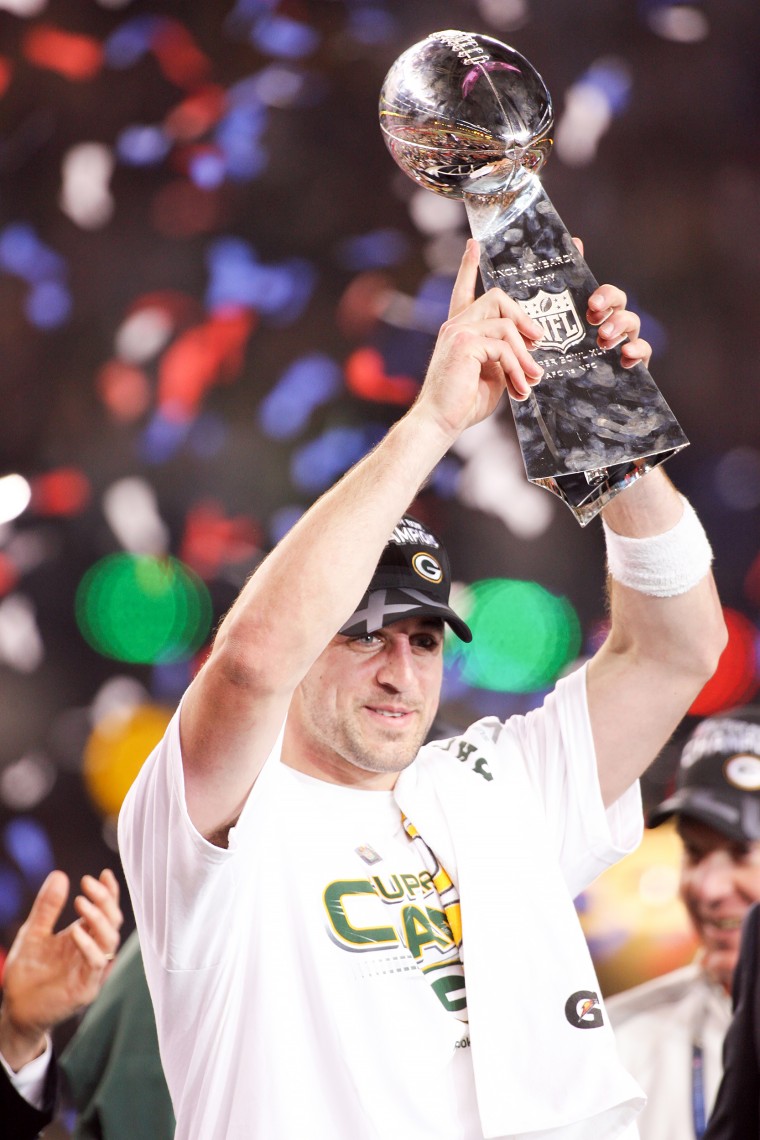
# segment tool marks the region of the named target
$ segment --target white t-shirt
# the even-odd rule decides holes
[[[456,890],[438,876],[424,845],[406,835],[394,793],[357,791],[310,778],[279,764],[277,748],[263,769],[225,850],[211,845],[191,826],[184,799],[177,715],[126,799],[119,824],[120,846],[137,919],[147,976],[155,1005],[162,1059],[177,1118],[177,1140],[301,1140],[482,1140],[474,1085],[462,968],[467,956],[467,934],[460,952],[456,935]],[[532,779],[546,784],[546,803],[557,803],[568,794],[557,786],[572,782],[585,802],[568,811],[550,838],[564,849],[569,865],[585,858],[582,818],[598,797],[592,755],[570,781],[560,773],[578,759],[571,744],[566,754],[535,765]],[[515,758],[515,736],[494,733],[479,775]],[[556,1136],[636,1136],[624,1127],[634,1114],[629,1110],[605,1133],[565,1127]],[[538,747],[548,736],[544,712],[521,730]],[[449,750],[457,765],[475,749]]]

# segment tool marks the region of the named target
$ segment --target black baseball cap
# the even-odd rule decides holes
[[[405,515],[396,526],[381,556],[368,588],[356,610],[339,632],[350,637],[370,633],[399,620],[414,616],[438,617],[448,624],[460,639],[467,642],[472,641],[472,633],[468,626],[449,606],[451,575],[448,557],[440,540],[421,522],[410,515]]]
[[[648,827],[655,827],[674,815],[682,815],[705,823],[732,839],[742,842],[760,841],[760,705],[739,708],[705,719],[692,733],[682,751],[674,793],[651,812],[647,821]]]

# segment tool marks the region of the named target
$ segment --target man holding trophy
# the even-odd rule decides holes
[[[603,508],[610,577],[611,633],[591,662],[560,682],[541,709],[503,723],[487,717],[453,739],[425,743],[440,697],[444,623],[466,641],[472,633],[449,605],[449,563],[439,539],[407,510],[434,467],[467,428],[496,413],[505,391],[519,409],[529,406],[543,386],[540,344],[566,321],[550,299],[539,321],[501,287],[475,297],[479,263],[495,249],[469,240],[423,386],[415,402],[374,449],[312,506],[252,575],[219,628],[213,649],[125,801],[118,829],[180,1140],[314,1136],[353,1140],[478,1140],[510,1137],[557,1140],[631,1139],[644,1094],[621,1066],[572,900],[597,873],[638,844],[642,823],[637,778],[658,753],[716,666],[726,630],[710,572],[711,550],[694,512],[658,468],[654,450],[630,457],[620,443],[631,418],[650,421],[658,401],[645,381],[639,413],[628,393],[618,399],[604,354],[614,351],[634,387],[651,354],[622,292],[609,284],[589,290],[578,316],[597,368],[579,363],[581,388],[600,371],[612,428],[602,424],[603,445],[576,447],[592,454],[593,468],[570,471],[567,434],[583,403],[577,391],[568,421],[545,408],[540,420],[563,469],[538,478],[555,481],[583,523]],[[516,74],[476,38],[445,32],[435,43],[461,96]],[[658,452],[683,446],[678,430],[657,429]]]

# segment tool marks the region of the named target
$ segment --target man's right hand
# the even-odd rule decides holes
[[[424,384],[417,402],[418,409],[432,412],[453,437],[492,414],[505,390],[516,400],[526,399],[544,371],[528,351],[541,340],[544,332],[540,324],[529,317],[517,302],[500,289],[493,288],[475,300],[475,289],[478,273],[478,242],[469,239],[453,289],[448,319],[441,328]]]

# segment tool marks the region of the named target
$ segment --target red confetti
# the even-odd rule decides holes
[[[91,490],[89,482],[82,472],[74,468],[67,467],[55,470],[32,480],[32,508],[40,515],[69,517],[80,513],[90,500]]]
[[[46,24],[40,24],[28,31],[23,40],[23,51],[29,61],[39,67],[54,71],[70,80],[86,80],[92,78],[101,70],[103,59],[103,51],[100,43],[92,37],[67,32]]]
[[[115,420],[126,423],[133,422],[146,412],[151,402],[150,384],[147,375],[138,367],[116,360],[110,360],[101,367],[96,380],[97,391],[102,401]]]
[[[3,596],[11,592],[15,587],[19,579],[19,573],[17,567],[6,554],[0,552],[0,596]]]
[[[757,656],[759,631],[743,614],[725,607],[723,611],[728,631],[728,643],[719,661],[716,672],[703,688],[689,710],[690,714],[696,716],[709,716],[721,711],[746,703],[752,699],[760,686],[758,674]]]
[[[182,141],[191,141],[203,135],[221,118],[226,106],[226,95],[224,89],[216,85],[209,85],[185,99],[168,113],[164,122],[165,130],[175,138]]]
[[[389,299],[393,292],[391,281],[387,274],[376,272],[365,272],[357,275],[348,285],[338,305],[336,316],[338,326],[344,335],[358,339],[367,339],[377,325],[379,319],[387,307]]]
[[[212,578],[223,564],[243,562],[253,557],[259,548],[261,537],[260,529],[254,521],[246,516],[226,517],[223,508],[213,500],[196,504],[187,514],[184,533],[179,558],[205,579]]]
[[[190,329],[179,337],[165,352],[159,368],[158,404],[167,416],[185,418],[194,414],[207,390],[217,384],[234,379],[242,367],[244,348],[257,322],[251,310],[236,309],[217,313],[203,324]]]
[[[385,371],[385,364],[380,353],[374,349],[368,347],[355,350],[346,362],[345,369],[346,382],[350,391],[364,399],[379,402],[409,406],[419,393],[419,385],[413,378],[405,376],[388,376]]]
[[[12,61],[4,57],[0,57],[0,97],[4,95],[11,81],[13,74],[13,65]]]
[[[166,78],[177,86],[186,88],[197,86],[206,80],[211,71],[211,61],[199,49],[187,29],[177,21],[168,19],[162,22],[152,41],[152,46],[161,69]]]

